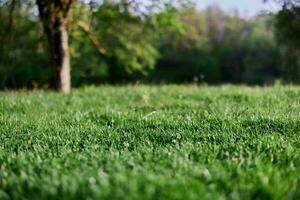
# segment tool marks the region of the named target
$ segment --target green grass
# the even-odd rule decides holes
[[[21,92],[17,93],[5,92],[0,93],[0,199],[216,199],[300,199],[300,87],[290,86],[262,87],[228,86],[217,87],[195,86],[126,86],[120,87],[102,86],[77,89],[70,96],[52,92]]]

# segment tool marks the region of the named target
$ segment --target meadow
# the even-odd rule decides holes
[[[104,86],[76,88],[70,95],[53,92],[36,91],[30,92],[0,92],[0,199],[215,199],[300,199],[300,86],[249,87],[245,86],[195,86],[191,85],[133,86]]]

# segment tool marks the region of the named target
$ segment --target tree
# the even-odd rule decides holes
[[[71,77],[70,72],[71,68],[70,63],[69,36],[69,29],[71,24],[76,23],[88,36],[101,55],[106,54],[106,50],[99,45],[98,38],[92,35],[89,23],[86,23],[77,19],[73,19],[73,12],[78,2],[98,8],[100,4],[111,3],[118,5],[121,11],[128,14],[128,16],[133,15],[139,16],[139,20],[146,20],[147,16],[153,14],[153,12],[158,12],[171,5],[181,5],[185,2],[189,2],[189,0],[182,1],[158,0],[153,0],[141,2],[134,0],[111,0],[97,1],[89,0],[91,1],[69,0],[36,0],[35,3],[37,6],[39,13],[39,17],[44,29],[44,32],[47,38],[49,50],[51,56],[52,76],[54,87],[62,92],[69,93],[71,89]],[[148,48],[148,51],[135,51],[146,45],[143,44],[143,40],[139,40],[134,48],[133,56],[129,64],[138,68],[142,66],[140,60],[145,60],[143,57],[144,52],[154,58],[156,53],[153,49]],[[16,3],[24,4],[34,2],[31,0],[6,0],[2,1],[0,0],[0,5],[4,2],[10,2],[13,8]],[[147,60],[147,57],[143,65],[154,66],[154,62],[152,58]],[[126,57],[126,53],[122,52],[122,56]],[[136,52],[143,52],[137,55]],[[93,12],[93,8],[89,11]],[[100,38],[104,40],[107,38]],[[128,61],[128,59],[124,59],[123,60]]]
[[[300,77],[300,41],[299,37],[300,33],[300,0],[279,0],[278,2],[282,7],[280,11],[276,14],[275,19],[276,37],[277,35],[278,44],[280,44],[282,66],[281,67],[282,74],[286,81],[299,83]],[[269,1],[265,0],[263,1]]]
[[[6,88],[15,89],[27,87],[32,87],[30,88],[39,87],[48,88],[51,80],[51,71],[49,63],[46,38],[43,33],[43,29],[39,21],[38,16],[33,16],[32,13],[34,2],[25,4],[16,3],[12,9],[12,4],[9,2],[1,5],[0,1],[0,89]]]
[[[71,89],[70,64],[70,58],[68,36],[68,27],[70,22],[70,18],[72,11],[72,9],[76,2],[76,0],[37,0],[36,2],[39,11],[39,15],[43,25],[45,33],[47,37],[51,55],[51,63],[53,76],[53,80],[56,88],[62,91],[62,92],[69,93]]]

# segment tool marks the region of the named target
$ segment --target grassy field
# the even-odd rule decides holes
[[[17,93],[5,92],[0,93],[0,199],[216,199],[300,199],[300,87],[257,87],[253,88],[242,86],[201,87],[193,86],[103,86],[77,89],[70,96],[52,92],[21,92]]]

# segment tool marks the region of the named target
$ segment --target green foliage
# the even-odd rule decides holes
[[[96,1],[88,4],[84,1],[79,1],[74,9],[69,32],[70,38],[70,48],[72,59],[72,81],[73,87],[88,84],[131,82],[138,80],[153,82],[177,82],[234,83],[259,84],[271,84],[279,78],[286,82],[298,83],[300,79],[299,20],[299,4],[286,4],[277,15],[260,15],[246,20],[237,15],[233,16],[226,13],[216,6],[210,6],[204,11],[199,11],[192,4],[182,5],[188,1],[151,1],[140,4],[136,1],[109,1]],[[0,88],[40,87],[51,84],[50,75],[50,65],[47,50],[48,46],[33,6],[33,1],[20,1],[14,9],[10,7],[9,1],[0,4]],[[78,19],[91,27],[89,36],[75,23]],[[90,35],[98,41],[100,47],[106,51],[101,55],[91,40]],[[11,10],[14,10],[13,15],[9,15]]]
[[[249,20],[242,19],[237,16],[233,17],[227,15],[217,7],[210,7],[204,12],[199,12],[195,8],[191,7],[179,11],[180,21],[184,27],[184,32],[181,34],[175,34],[171,31],[167,32],[162,38],[160,50],[162,55],[159,61],[157,71],[153,73],[153,77],[159,77],[170,81],[181,82],[202,81],[210,83],[226,82],[256,84],[265,84],[272,83],[278,76],[279,60],[278,62],[279,54],[273,32],[272,16],[257,16],[256,18]]]
[[[181,29],[166,31],[161,37],[160,50],[162,55],[158,64],[158,73],[154,71],[154,76],[171,81],[179,82],[186,81],[190,81],[195,78],[199,78],[205,74],[205,81],[212,82],[219,79],[219,74],[217,64],[212,56],[212,48],[206,36],[205,16],[193,7],[189,7],[177,13],[178,17],[178,25]]]
[[[45,49],[47,45],[46,44],[45,39],[42,34],[42,30],[36,18],[30,18],[28,11],[30,7],[21,7],[17,4],[14,12],[10,13],[10,8],[9,4],[4,4],[4,6],[0,6],[0,87],[10,87],[14,88],[25,87],[33,87],[32,82],[37,81],[41,84],[46,84],[50,82],[50,70],[48,60],[48,55]]]
[[[250,22],[251,24],[251,30],[247,37],[244,37],[243,42],[243,48],[245,49],[244,62],[245,69],[243,75],[244,80],[248,82],[253,84],[258,83],[262,84],[265,83],[271,83],[274,81],[274,77],[279,77],[280,59],[280,54],[276,40],[274,35],[273,20],[273,16],[259,16]]]
[[[93,13],[92,20],[92,27],[97,34],[102,46],[107,50],[107,59],[110,78],[114,81],[118,81],[136,73],[146,75],[150,69],[153,69],[156,60],[159,55],[155,46],[155,38],[153,35],[153,30],[147,26],[146,22],[142,20],[140,16],[132,14],[128,12],[121,12],[119,5],[111,4],[107,3],[99,7],[97,11]]]
[[[282,46],[281,48],[282,60],[283,64],[281,69],[283,73],[285,78],[289,81],[298,82],[299,84],[300,76],[300,41],[299,37],[300,31],[300,5],[295,3],[291,5],[285,5],[281,11],[280,11],[276,17],[277,38]]]
[[[130,86],[120,87],[102,86],[75,90],[70,96],[52,92],[12,93],[8,92],[0,94],[0,199],[154,199],[299,199],[300,184],[299,107],[300,87],[233,87],[161,86],[157,87],[141,86]]]
[[[71,24],[70,35],[70,48],[72,59],[72,71],[71,69],[72,77],[72,86],[78,86],[86,84],[97,84],[105,82],[109,78],[108,69],[108,64],[106,58],[99,54],[97,50],[90,40],[86,33],[85,34],[75,22]],[[84,4],[78,4],[74,10],[73,17],[75,19],[79,19],[85,22],[89,25],[92,17],[92,15],[90,11],[90,7]],[[99,40],[101,44],[101,40],[99,39]]]

